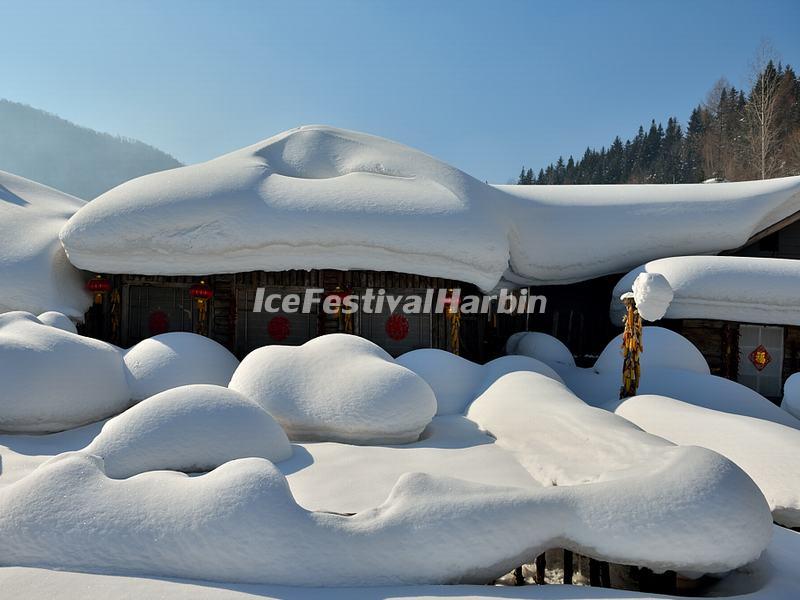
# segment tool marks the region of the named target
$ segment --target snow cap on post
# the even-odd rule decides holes
[[[633,297],[639,312],[644,320],[654,322],[664,317],[673,299],[673,291],[667,279],[662,274],[643,272],[637,276],[632,286]]]

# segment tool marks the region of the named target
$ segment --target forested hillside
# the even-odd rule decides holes
[[[609,145],[599,150],[588,148],[580,159],[558,157],[557,161],[536,173],[523,167],[518,180],[518,184],[602,184],[625,183],[693,183],[713,178],[732,181],[768,178],[800,174],[800,79],[791,67],[769,61],[757,73],[749,90],[739,90],[722,79],[715,85],[706,101],[693,110],[684,129],[676,117],[669,118],[666,125],[652,121],[647,129],[641,125],[633,138],[624,141],[618,136]]]
[[[140,141],[114,136],[76,125],[49,113],[22,104],[0,99],[0,170],[22,176],[88,200],[129,179],[152,172],[176,167],[182,165],[175,158]]]

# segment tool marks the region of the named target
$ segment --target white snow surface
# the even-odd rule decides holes
[[[133,400],[141,400],[169,389],[190,384],[211,384],[221,386],[227,386],[239,362],[233,354],[220,344],[204,336],[186,332],[170,332],[145,339],[124,352],[123,357]]]
[[[53,310],[81,320],[91,303],[91,296],[84,290],[84,281],[79,271],[70,264],[58,239],[59,231],[73,214],[85,205],[84,201],[32,181],[0,171],[0,312],[24,310],[35,314]]]
[[[19,432],[48,432],[69,429],[116,414],[129,406],[130,397],[120,352],[112,345],[44,324],[30,313],[17,311],[0,314],[0,381],[3,389],[0,395],[0,431]]]
[[[539,332],[518,332],[510,336],[506,346],[506,352],[510,355],[519,354],[531,357],[547,364],[558,363],[569,366],[575,366],[574,358],[571,352],[565,344],[553,336]]]
[[[497,486],[422,473],[402,474],[383,503],[350,516],[308,511],[298,505],[284,476],[271,462],[257,458],[237,459],[197,478],[160,470],[121,480],[108,478],[100,459],[82,452],[61,454],[15,482],[0,488],[0,563],[7,564],[230,581],[290,584],[297,581],[297,565],[315,565],[303,573],[303,585],[370,585],[488,581],[548,547],[563,546],[616,562],[699,572],[723,572],[755,560],[768,544],[773,531],[768,506],[752,481],[726,458],[702,448],[681,448],[647,435],[617,416],[587,407],[556,381],[536,373],[516,372],[499,379],[478,401],[477,425],[491,429],[499,446],[526,460],[522,466],[531,472],[538,452],[544,464],[579,446],[587,455],[599,449],[610,460],[575,466],[573,486],[564,475],[559,486]],[[539,409],[560,407],[552,423],[558,433],[538,443],[517,435],[543,414],[525,407],[542,399]],[[524,398],[509,401],[510,394],[524,394]]]
[[[609,407],[617,414],[641,427],[646,431],[681,445],[693,445],[705,447],[727,457],[748,473],[764,494],[770,506],[775,521],[787,527],[800,527],[800,460],[800,431],[765,420],[708,409],[663,396],[641,395],[620,401]]]
[[[639,313],[644,320],[653,322],[663,318],[673,298],[674,294],[669,283],[664,276],[657,273],[645,273],[638,274],[632,285],[632,291],[635,303]]]
[[[710,369],[703,355],[689,340],[677,333],[667,329],[655,326],[643,326],[642,344],[643,350],[640,356],[640,363],[643,374],[655,367],[678,369],[699,373],[705,375],[710,374]],[[622,370],[622,333],[610,341],[595,362],[594,370],[600,372],[609,372],[621,376]]]
[[[522,356],[508,356],[497,358],[483,365],[478,364],[441,349],[425,348],[410,351],[397,358],[396,362],[414,372],[427,382],[434,392],[437,403],[437,415],[463,414],[467,406],[479,395],[501,376],[514,371],[534,371],[560,381],[560,376],[550,367],[539,360]]]
[[[82,452],[103,458],[105,475],[114,478],[125,478],[148,471],[167,470],[194,472],[209,471],[236,458],[259,457],[276,462],[290,458],[292,451],[287,436],[274,419],[256,403],[225,387],[203,384],[178,387],[154,395],[106,422],[99,434]]]
[[[800,419],[800,373],[794,373],[788,377],[784,384],[784,392],[781,407],[795,418]]]
[[[417,440],[436,412],[436,399],[429,385],[415,373],[397,363],[389,354],[372,342],[358,336],[343,334],[330,334],[315,338],[298,347],[272,345],[256,349],[246,356],[230,380],[230,387],[257,402],[279,422],[292,440],[311,441],[340,441],[354,443],[405,443]]]
[[[636,268],[622,278],[612,291],[611,320],[618,323],[625,312],[619,296],[630,289],[636,279],[644,273],[663,275],[675,294],[665,313],[667,319],[710,319],[767,324],[800,325],[800,261],[788,259],[723,256],[683,256],[654,260]]]
[[[800,177],[714,185],[526,186],[490,186],[426,154],[380,137],[314,124],[294,129],[208,162],[143,176],[110,190],[81,209],[62,229],[60,236],[71,262],[78,267],[98,272],[180,275],[316,268],[389,270],[452,278],[492,290],[504,277],[518,283],[567,283],[626,270],[649,260],[679,254],[718,252],[743,245],[754,234],[800,210]]]
[[[74,322],[62,313],[54,311],[47,311],[37,316],[37,319],[44,324],[61,329],[68,332],[77,334],[77,328]]]

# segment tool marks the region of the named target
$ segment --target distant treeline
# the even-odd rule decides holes
[[[628,183],[694,183],[714,178],[731,181],[751,180],[800,174],[800,80],[791,67],[769,61],[757,70],[749,91],[739,90],[722,79],[715,85],[705,102],[694,109],[684,132],[676,117],[669,118],[665,127],[653,120],[648,130],[640,125],[637,136],[624,142],[617,136],[609,146],[599,150],[587,148],[582,158],[576,161],[571,155],[566,161],[562,157],[537,173],[523,167],[518,180],[518,184],[605,184]]]
[[[91,199],[127,180],[152,172],[182,166],[175,158],[147,144],[131,139],[111,135],[76,125],[49,113],[22,104],[0,99],[0,169],[34,180],[87,200]]]

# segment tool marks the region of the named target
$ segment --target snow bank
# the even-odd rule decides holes
[[[800,419],[800,373],[794,373],[788,377],[784,385],[784,395],[782,400],[781,407],[795,418]]]
[[[61,455],[14,484],[0,488],[0,563],[211,580],[295,584],[298,565],[314,565],[303,574],[304,585],[321,586],[486,582],[553,545],[565,546],[599,558],[662,569],[723,572],[755,560],[771,540],[772,528],[768,506],[751,480],[728,460],[705,449],[665,447],[661,462],[632,471],[627,479],[583,485],[529,489],[483,485],[417,473],[402,476],[383,505],[351,516],[305,511],[294,502],[285,478],[271,462],[256,457],[231,461],[205,475],[190,478],[177,473],[153,472],[118,481],[105,476],[101,459],[76,452]]]
[[[124,352],[124,361],[133,399],[140,400],[172,388],[192,384],[208,384],[227,386],[239,363],[235,356],[220,344],[204,336],[183,332],[173,332],[158,335],[144,340]]]
[[[259,457],[277,462],[290,458],[292,451],[285,433],[270,415],[259,406],[233,390],[213,385],[188,385],[166,391],[150,397],[104,424],[100,434],[82,451],[103,458],[105,474],[114,478],[124,478],[148,471],[167,469],[188,472],[209,471],[235,458]]]
[[[632,285],[632,291],[638,312],[644,320],[653,322],[663,318],[673,298],[674,294],[668,281],[661,274],[647,273],[639,273]]]
[[[233,375],[230,386],[261,405],[279,422],[292,440],[342,441],[352,443],[405,443],[416,440],[436,412],[436,399],[432,390],[424,380],[408,369],[396,363],[388,353],[370,341],[356,336],[344,334],[330,334],[313,339],[298,347],[276,345],[259,348],[247,355]]]
[[[506,351],[508,355],[518,354],[531,357],[551,366],[553,363],[575,366],[574,358],[571,352],[565,344],[553,336],[539,332],[518,332],[509,337],[506,346]]]
[[[482,365],[440,349],[416,349],[397,357],[396,362],[414,372],[426,381],[434,392],[437,402],[437,415],[463,414],[468,405],[497,379],[507,373],[521,370],[537,372],[560,381],[560,376],[551,368],[542,362],[528,357],[516,356],[501,357]]]
[[[35,182],[0,171],[0,282],[0,312],[23,310],[35,313],[54,310],[81,320],[91,303],[91,296],[85,291],[83,277],[69,262],[58,239],[59,231],[73,214],[85,205],[83,201]]]
[[[721,412],[688,404],[672,398],[650,395],[640,395],[617,402],[613,411],[649,432],[681,445],[693,445],[705,447],[725,456],[742,468],[757,484],[768,501],[775,521],[787,527],[800,527],[800,431],[760,419]]]
[[[611,319],[616,323],[621,319],[625,306],[618,300],[619,295],[629,290],[635,279],[644,273],[661,274],[669,283],[674,292],[674,298],[665,313],[667,319],[713,319],[755,323],[800,325],[800,261],[785,259],[720,256],[688,256],[654,260],[635,269],[621,279],[612,292]]]
[[[297,128],[205,163],[147,175],[115,187],[81,209],[61,231],[61,239],[71,261],[79,267],[99,272],[179,275],[315,268],[389,270],[452,278],[492,290],[503,277],[529,283],[567,283],[622,271],[651,259],[683,253],[713,253],[743,245],[754,234],[800,209],[800,177],[714,185],[526,186],[490,186],[434,158],[397,143],[360,133],[316,125]]]
[[[48,311],[37,316],[37,319],[44,324],[61,329],[68,332],[77,334],[77,327],[65,314],[54,311]]]
[[[0,430],[15,432],[47,432],[68,429],[118,413],[129,405],[130,396],[119,351],[109,344],[43,324],[30,313],[20,312],[0,313],[0,378],[3,388],[0,398]]]
[[[660,327],[644,327],[642,341],[643,351],[640,355],[640,363],[643,374],[655,367],[669,368],[690,371],[706,375],[710,374],[710,369],[703,355],[689,340],[677,333]],[[622,369],[622,333],[608,343],[595,363],[594,370],[600,372],[612,372],[621,375]]]

